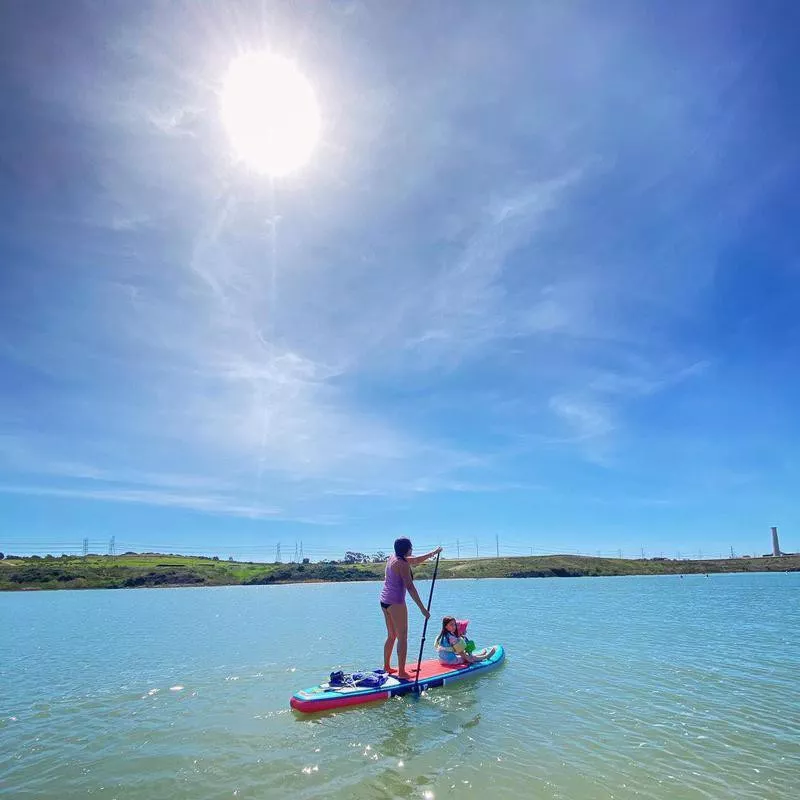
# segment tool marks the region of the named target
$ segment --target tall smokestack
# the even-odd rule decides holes
[[[773,556],[777,557],[782,555],[779,547],[779,543],[777,527],[771,527],[772,536]]]

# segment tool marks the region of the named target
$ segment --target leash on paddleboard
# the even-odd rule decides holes
[[[439,559],[441,551],[436,556],[436,561],[428,598],[427,609],[428,615],[425,619],[419,653],[414,688],[415,693],[419,694],[419,676],[427,629],[434,587],[438,571]]]

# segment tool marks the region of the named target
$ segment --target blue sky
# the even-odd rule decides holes
[[[733,2],[489,3],[101,4],[15,3],[0,32],[0,175],[0,521],[5,552],[70,552],[88,537],[93,550],[157,549],[272,559],[279,541],[284,559],[301,543],[308,557],[338,557],[347,549],[388,550],[398,534],[465,554],[522,552],[710,554],[768,552],[770,525],[780,525],[784,550],[800,550],[798,378],[800,275],[797,12],[790,4]],[[233,159],[218,114],[220,82],[232,57],[253,48],[267,48],[293,59],[315,87],[323,117],[321,140],[308,166],[277,182],[255,177]]]

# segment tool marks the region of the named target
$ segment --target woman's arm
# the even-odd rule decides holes
[[[424,616],[428,617],[430,616],[417,591],[412,578],[409,564],[399,559],[395,564],[394,568],[398,571],[409,594],[417,605]]]
[[[418,556],[412,556],[407,558],[406,560],[409,564],[413,565],[417,565],[422,563],[436,555],[442,551],[443,547],[437,547],[437,548],[425,554]]]

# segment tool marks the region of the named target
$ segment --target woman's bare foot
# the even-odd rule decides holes
[[[385,665],[383,669],[384,669],[385,672],[390,674],[393,673],[397,672],[397,669],[390,666]]]

